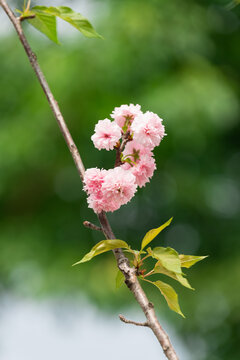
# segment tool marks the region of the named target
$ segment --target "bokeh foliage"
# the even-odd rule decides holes
[[[227,1],[153,0],[105,0],[94,3],[98,14],[95,27],[106,40],[86,40],[73,32],[64,39],[62,46],[55,46],[24,23],[27,35],[58,101],[87,167],[112,167],[112,154],[94,149],[90,139],[96,122],[109,116],[114,107],[126,103],[140,103],[143,109],[157,112],[164,120],[168,135],[155,152],[158,168],[150,184],[140,190],[130,204],[108,217],[118,238],[127,241],[134,248],[138,247],[145,232],[174,216],[173,224],[153,242],[157,246],[170,246],[183,253],[209,255],[208,259],[191,270],[190,282],[197,291],[193,293],[173,283],[180,294],[180,304],[188,320],[181,319],[170,313],[157,292],[146,287],[157,308],[172,321],[189,348],[194,350],[194,360],[240,359],[238,341],[240,330],[240,292],[236,290],[240,282],[239,262],[240,169],[239,131],[240,61],[240,6],[226,11]],[[101,234],[93,233],[82,226],[82,220],[96,221],[93,213],[87,206],[77,172],[37,81],[15,34],[10,33],[0,38],[0,88],[1,92],[0,109],[0,290],[16,292],[28,296],[64,295],[73,296],[84,293],[104,308],[113,309],[135,303],[126,289],[115,291],[114,256],[105,255],[79,267],[70,267],[98,241],[102,240]]]

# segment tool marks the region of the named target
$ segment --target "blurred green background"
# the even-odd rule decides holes
[[[240,244],[239,240],[240,220],[240,151],[239,147],[240,91],[240,7],[226,8],[228,1],[192,0],[120,0],[91,1],[90,20],[106,40],[85,39],[67,25],[63,27],[67,33],[60,36],[61,46],[57,46],[24,23],[26,33],[60,106],[81,154],[86,167],[113,167],[114,152],[96,151],[90,139],[96,122],[109,116],[115,106],[132,103],[141,104],[143,111],[150,110],[162,117],[168,134],[155,153],[158,168],[150,184],[140,190],[130,204],[108,216],[117,237],[128,242],[137,249],[145,232],[174,216],[173,224],[155,240],[154,245],[170,246],[185,254],[211,255],[208,259],[188,271],[190,282],[196,291],[192,292],[171,281],[180,296],[180,305],[187,319],[183,319],[169,310],[157,290],[144,286],[160,315],[171,322],[188,349],[197,355],[192,360],[238,360],[240,356],[239,344],[240,334]],[[0,286],[0,295],[9,292],[34,298],[73,296],[84,293],[104,311],[112,312],[123,306],[137,306],[126,288],[115,290],[116,268],[112,254],[100,256],[90,263],[73,268],[70,265],[80,259],[102,237],[100,233],[94,233],[82,226],[84,220],[96,222],[95,214],[86,206],[86,199],[75,167],[45,98],[10,23],[0,38]],[[74,1],[57,2],[74,7]],[[81,1],[76,9],[81,11]]]

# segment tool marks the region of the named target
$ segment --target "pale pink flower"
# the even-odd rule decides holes
[[[129,142],[128,142],[125,147],[123,153],[124,157],[127,158],[131,158],[129,159],[136,163],[137,163],[140,161],[141,157],[145,155],[149,156],[153,156],[153,155],[152,151],[148,148],[145,147],[139,143],[133,140]]]
[[[102,211],[114,211],[120,208],[120,206],[125,204],[131,200],[134,195],[136,191],[137,186],[135,180],[135,176],[131,172],[127,171],[120,167],[116,167],[116,168],[108,170],[101,170],[96,168],[88,169],[85,174],[84,179],[84,189],[89,195],[87,200],[90,208],[92,208],[96,213],[100,213]]]
[[[95,127],[95,132],[93,136],[92,134],[91,140],[93,141],[94,145],[97,149],[102,150],[100,149],[112,150],[121,137],[121,130],[119,126],[114,122],[112,122],[108,119],[103,119],[105,120],[99,120]]]
[[[103,210],[106,211],[104,205],[106,205],[102,193],[98,193],[100,194],[91,194],[87,199],[87,200],[89,207],[93,209],[95,213],[99,213],[103,211]]]
[[[137,165],[131,165],[127,163],[123,164],[122,166],[125,170],[130,172],[134,175],[136,179],[136,183],[139,187],[143,187],[146,183],[150,181],[150,179],[153,175],[155,168],[156,170],[156,165],[155,161],[153,157],[147,155],[143,155],[140,159],[136,164]]]
[[[101,192],[102,185],[104,181],[104,178],[107,172],[108,171],[103,169],[101,170],[97,168],[90,168],[85,171],[84,178],[83,183],[84,181],[84,190],[89,194],[98,193],[100,190]]]
[[[140,115],[135,118],[131,126],[131,130],[133,131],[133,140],[147,147],[151,150],[156,146],[158,146],[163,137],[166,135],[164,126],[162,124],[162,119],[158,115],[148,111],[144,114]]]
[[[104,184],[103,182],[102,188],[103,196],[106,201],[106,204],[104,210],[107,211],[114,211],[121,207],[120,206],[125,204],[129,202],[136,192],[137,186],[135,182],[135,176],[131,172],[127,171],[120,167],[116,167],[116,168],[108,170],[107,175],[106,173]]]
[[[112,112],[111,116],[120,127],[123,128],[127,120],[127,125],[129,126],[135,118],[137,116],[142,114],[141,107],[141,106],[137,104],[138,105],[129,104],[131,105],[122,105],[119,107],[115,107],[114,111]]]
[[[89,195],[87,201],[89,205],[90,208],[94,208],[92,209],[97,213],[102,211],[102,204],[103,200],[102,187],[107,170],[95,168],[90,168],[85,171],[83,183],[84,183],[84,189],[87,193]]]

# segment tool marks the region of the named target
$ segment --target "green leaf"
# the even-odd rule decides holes
[[[84,36],[92,38],[102,38],[102,36],[97,33],[89,21],[79,13],[77,13],[70,8],[65,6],[52,7],[40,6],[36,6],[31,9],[31,10],[47,14],[58,17],[72,25],[74,27],[81,32]]]
[[[15,11],[20,14],[22,15],[23,13],[24,12],[16,8]]]
[[[144,280],[154,285],[159,289],[161,293],[164,297],[165,298],[170,309],[181,315],[181,316],[185,318],[185,317],[180,308],[178,300],[178,296],[174,289],[169,285],[159,280],[154,282],[141,278]]]
[[[158,228],[154,229],[151,230],[147,232],[142,241],[141,250],[149,244],[163,229],[170,225],[171,222],[173,218],[170,218],[170,219]]]
[[[116,288],[119,289],[123,284],[125,280],[125,278],[121,271],[119,269],[116,276]]]
[[[166,247],[157,247],[152,250],[151,248],[147,248],[148,253],[154,258],[158,260],[164,268],[168,270],[178,274],[182,274],[181,265],[181,264],[178,253],[173,249],[169,247],[165,248]]]
[[[26,17],[28,16],[35,15],[35,18],[31,19],[27,19],[28,22],[38,30],[44,34],[51,40],[56,43],[59,44],[59,42],[57,36],[56,21],[56,17],[52,15],[43,13],[36,10],[32,11],[23,12],[22,17]]]
[[[111,240],[105,240],[101,241],[92,248],[90,252],[85,255],[81,260],[73,264],[73,266],[74,266],[81,263],[89,261],[94,257],[102,253],[118,248],[128,248],[128,244],[125,242],[121,240],[115,239]]]
[[[181,267],[189,268],[195,264],[196,263],[208,257],[209,256],[198,256],[188,255],[180,254],[179,257],[181,263]]]
[[[155,266],[153,274],[160,273],[168,276],[176,280],[184,286],[190,289],[194,290],[189,283],[187,279],[180,274],[177,274],[164,268],[161,264],[160,262],[157,262]]]

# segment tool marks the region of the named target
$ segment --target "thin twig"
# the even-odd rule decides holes
[[[84,226],[93,230],[100,231],[102,232],[103,231],[102,227],[100,227],[88,221],[84,221],[83,224]]]
[[[59,107],[41,70],[36,57],[29,44],[23,32],[19,18],[16,17],[7,4],[6,0],[0,0],[0,4],[14,26],[20,40],[25,50],[31,64],[41,85],[64,138],[67,145],[72,156],[81,179],[83,181],[85,171],[83,163],[77,148],[73,140]],[[125,282],[128,287],[141,307],[146,317],[147,322],[161,345],[164,352],[168,360],[179,360],[166,332],[162,328],[156,317],[153,304],[150,303],[145,293],[141,287],[137,278],[135,268],[131,268],[127,259],[121,249],[113,250],[118,266],[118,267],[125,277]],[[105,213],[101,212],[98,216],[100,222],[106,239],[116,239],[108,221]]]
[[[152,255],[148,254],[146,256],[142,258],[139,262],[139,266],[142,266],[143,262],[145,262],[143,261]]]
[[[144,277],[144,278],[149,276],[154,273],[154,269],[150,271],[146,274],[142,276]]]
[[[24,20],[32,19],[36,17],[34,13],[33,15],[24,16],[20,16],[19,19],[22,23]]]
[[[120,314],[119,317],[119,319],[123,322],[127,324],[132,324],[138,326],[149,327],[149,326],[148,322],[138,322],[126,319],[123,315]]]

